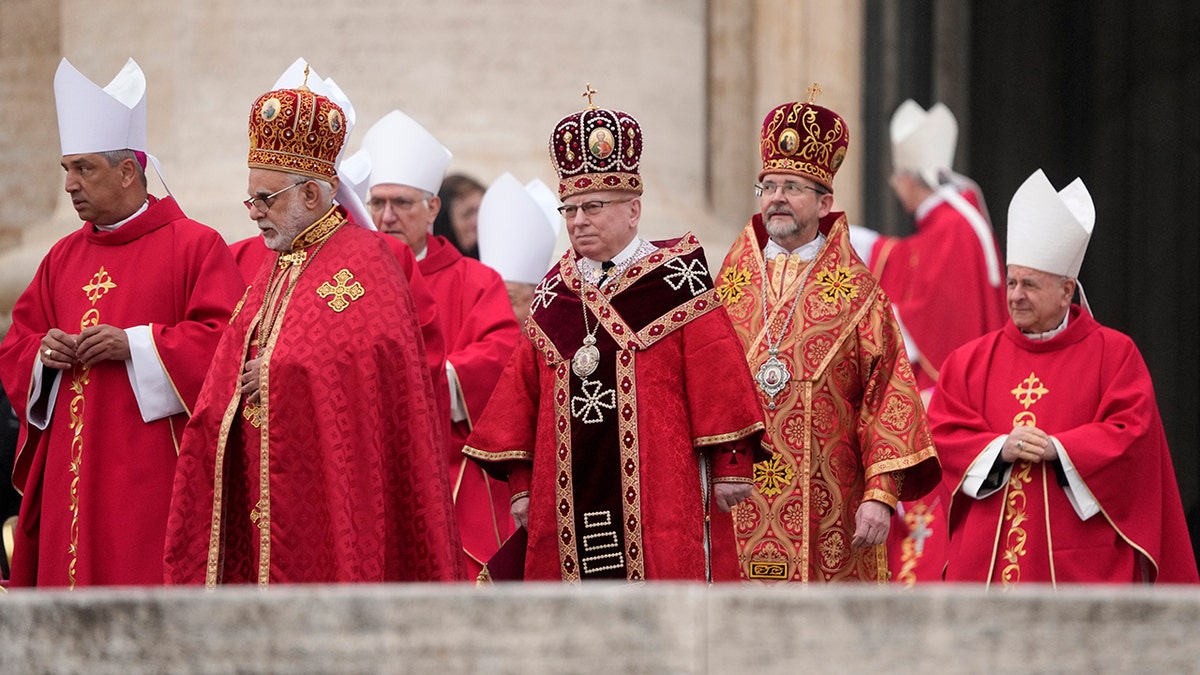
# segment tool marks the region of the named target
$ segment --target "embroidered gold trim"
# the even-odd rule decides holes
[[[468,445],[463,447],[462,451],[464,455],[475,458],[490,461],[496,461],[511,460],[515,459],[532,461],[534,458],[534,453],[529,451],[519,450],[496,452],[481,450]]]
[[[757,422],[752,425],[736,431],[723,434],[709,436],[699,437],[693,440],[693,446],[698,447],[714,445],[736,441],[751,435],[757,431],[764,430],[766,426],[761,422]]]
[[[558,541],[560,560],[560,571],[564,582],[575,584],[580,583],[580,573],[577,553],[573,501],[573,485],[571,455],[572,451],[571,436],[571,416],[569,406],[569,389],[570,371],[566,363],[560,363],[555,370],[554,392],[556,427],[556,474],[555,510],[558,527]]]
[[[618,434],[621,458],[623,524],[625,532],[626,578],[630,581],[644,581],[645,571],[642,508],[640,482],[640,448],[638,428],[638,408],[635,351],[621,350],[617,357]]]

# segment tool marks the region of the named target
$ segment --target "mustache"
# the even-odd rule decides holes
[[[795,218],[795,211],[786,205],[779,205],[777,206],[769,206],[766,212],[766,216],[768,219],[776,215],[787,215]]]

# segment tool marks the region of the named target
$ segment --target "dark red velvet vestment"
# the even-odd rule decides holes
[[[717,301],[701,247],[689,234],[678,240],[655,243],[657,248],[599,289],[582,279],[570,250],[538,285],[526,329],[528,339],[519,343],[464,451],[510,481],[515,494],[529,490],[530,504],[525,579],[577,582],[586,579],[706,579],[706,558],[714,581],[738,579],[732,524],[709,500],[713,481],[749,482],[752,463],[748,450],[758,448],[763,426],[745,360],[724,310]],[[600,354],[596,371],[582,378],[572,371],[572,360],[586,335],[584,311]]]

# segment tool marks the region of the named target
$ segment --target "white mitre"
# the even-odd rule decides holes
[[[552,191],[543,183],[536,179],[524,187],[508,172],[495,180],[485,193],[480,204],[478,216],[478,237],[481,262],[497,271],[505,281],[537,284],[550,268],[561,222],[561,218],[556,209],[558,203]]]
[[[55,74],[54,85],[62,155],[98,153],[125,149],[146,152],[146,78],[138,65],[131,57],[107,86],[102,88],[92,82],[63,58]]]
[[[452,158],[452,153],[421,125],[402,112],[393,110],[378,121],[369,129],[363,139],[362,148],[367,154],[369,162],[369,175],[366,186],[368,190],[378,184],[397,184],[412,187],[435,195],[439,192],[443,178]]]
[[[956,120],[952,112],[943,103],[937,103],[927,111],[911,99],[907,99],[899,106],[891,118],[890,131],[894,167],[896,171],[918,173],[931,188],[939,185],[938,174],[942,171],[949,171],[953,165],[958,129]]]
[[[1094,227],[1095,211],[1091,196],[1079,177],[1060,191],[1056,190],[1040,168],[1030,176],[1016,191],[1009,206],[1008,219],[1007,260],[1009,264],[1022,266],[1075,279],[1078,275]]]
[[[352,102],[331,77],[322,80],[302,56],[292,63],[277,80],[272,89],[296,89],[303,85],[315,94],[325,96],[342,108],[346,125],[346,138],[335,162],[339,183],[335,197],[338,203],[345,208],[355,223],[369,230],[377,229],[362,200],[356,192],[354,183],[344,175],[342,159],[349,144],[349,138],[355,124],[356,115]]]

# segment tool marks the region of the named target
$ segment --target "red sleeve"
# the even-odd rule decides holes
[[[172,325],[151,325],[155,348],[164,369],[189,413],[193,408],[217,345],[236,304],[246,290],[244,280],[228,247],[217,232],[205,228],[199,231],[181,229],[172,254],[180,261],[176,269],[181,278],[176,285],[177,304],[183,308],[182,320]]]
[[[455,369],[466,403],[469,424],[477,420],[484,410],[502,371],[521,337],[521,330],[515,319],[503,280],[491,269],[479,264],[466,269],[459,291],[463,314],[461,327],[446,358]]]

